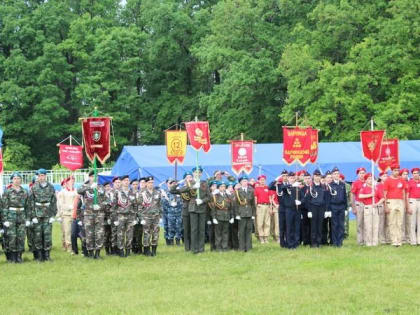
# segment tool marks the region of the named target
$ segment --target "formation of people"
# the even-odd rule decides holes
[[[8,262],[21,263],[26,239],[29,251],[33,253],[34,260],[41,262],[51,260],[53,222],[57,221],[61,223],[63,249],[74,255],[79,253],[78,239],[81,240],[83,256],[99,260],[103,247],[107,255],[116,255],[122,258],[135,254],[156,256],[159,242],[160,226],[164,225],[164,235],[167,246],[184,246],[184,250],[196,254],[204,252],[206,242],[210,242],[210,249],[216,251],[238,250],[246,252],[252,249],[252,232],[262,245],[273,239],[283,248],[294,249],[301,245],[316,247],[327,245],[341,247],[348,234],[349,211],[353,211],[357,218],[357,241],[359,245],[374,246],[385,243],[399,246],[405,243],[416,245],[420,243],[420,185],[419,168],[408,170],[393,164],[391,175],[382,172],[377,180],[363,168],[356,169],[358,179],[349,185],[337,167],[322,175],[318,169],[311,174],[304,170],[295,173],[285,170],[270,184],[266,184],[266,176],[261,175],[255,180],[244,175],[236,179],[225,171],[216,171],[213,177],[203,181],[201,166],[186,172],[180,181],[170,178],[163,184],[156,186],[152,176],[131,180],[128,175],[116,177],[102,185],[96,183],[93,172],[89,172],[89,179],[76,190],[73,176],[61,182],[62,188],[57,194],[52,184],[47,182],[46,169],[39,169],[28,191],[21,186],[21,174],[14,172],[11,177],[11,182],[1,198],[0,229],[3,249]]]

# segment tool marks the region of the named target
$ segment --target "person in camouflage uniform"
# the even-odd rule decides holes
[[[176,186],[177,183],[175,179],[168,179],[167,184],[168,184],[169,192],[165,194],[164,198],[162,198],[162,204],[164,212],[166,211],[168,218],[168,245],[174,245],[174,238],[176,242],[176,245],[180,246],[182,244],[180,243],[182,236],[182,199],[179,195],[171,193],[172,186]]]
[[[187,188],[184,188],[182,193],[178,186],[179,182],[175,185],[172,185],[170,191],[173,194],[177,194],[181,196],[182,200],[182,214],[183,234],[182,232],[183,238],[185,251],[191,251],[191,229],[189,213],[189,204],[191,197],[189,193]],[[185,187],[190,187],[193,179],[192,173],[188,171],[184,174],[182,182],[186,182]]]
[[[5,191],[2,197],[2,209],[1,207],[3,226],[7,228],[6,238],[7,242],[6,247],[9,253],[8,258],[8,262],[22,263],[22,254],[24,250],[25,238],[25,227],[30,225],[28,210],[28,194],[26,190],[21,187],[21,174],[15,171],[11,176],[12,183],[12,187]]]
[[[130,188],[130,180],[127,174],[126,176],[121,177],[121,189],[116,192],[114,198],[116,202],[116,207],[117,219],[114,223],[117,227],[117,239],[118,255],[121,257],[126,257],[130,256],[132,247],[133,233],[133,227],[138,224],[136,211],[138,210],[136,195]]]
[[[107,256],[111,254],[111,244],[112,239],[111,224],[111,210],[113,198],[112,189],[110,185],[110,182],[106,182],[103,186],[104,192],[104,205],[103,203],[104,209],[104,245]]]
[[[142,254],[143,252],[143,227],[141,224],[137,224],[134,226],[133,233],[133,246],[132,244],[133,253],[138,254]],[[137,221],[140,222],[139,213],[140,196],[141,192],[145,189],[146,185],[145,178],[141,178],[138,180],[139,186],[137,190],[136,188],[137,209],[136,214],[137,212]]]
[[[120,190],[121,186],[121,180],[118,176],[113,179],[112,198],[112,204],[110,209],[111,229],[111,236],[112,234],[111,242],[112,248],[111,250],[111,254],[116,255],[118,254],[117,237],[117,225],[114,223],[118,221],[117,206],[115,198],[116,193]]]
[[[212,222],[215,227],[215,245],[217,251],[228,251],[229,231],[229,223],[233,225],[234,221],[232,210],[232,200],[226,192],[226,188],[227,184],[224,182],[217,182],[217,186],[218,190],[216,193],[213,193],[212,200],[213,206],[211,214]]]
[[[103,247],[104,233],[104,220],[106,203],[105,192],[103,188],[97,189],[97,184],[94,180],[94,173],[92,170],[89,174],[89,180],[78,189],[77,192],[83,199],[84,205],[85,206],[83,218],[83,225],[85,230],[86,246],[89,258],[98,259],[100,258],[100,251]],[[96,194],[96,201],[95,198],[95,192]]]
[[[29,199],[30,218],[31,217],[34,229],[34,249],[36,252],[35,256],[38,261],[50,261],[50,251],[52,247],[52,224],[57,213],[56,196],[54,188],[52,184],[46,181],[46,175],[47,173],[45,169],[39,169],[38,181],[32,187]]]
[[[156,256],[159,236],[160,227],[159,225],[161,217],[162,211],[161,203],[162,197],[162,193],[158,190],[154,188],[154,178],[151,176],[146,178],[146,189],[141,192],[140,197],[140,210],[139,214],[144,233],[143,241],[144,253],[145,256]],[[152,251],[150,253],[150,246],[152,247]]]
[[[30,226],[26,228],[26,236],[27,240],[28,250],[33,253],[34,260],[37,260],[36,254],[37,256],[37,250],[36,252],[33,243],[34,245],[34,226],[31,221],[31,223]],[[33,185],[37,182],[38,178],[38,171],[36,171],[34,176],[33,177],[31,182],[29,185],[29,193],[31,192]]]

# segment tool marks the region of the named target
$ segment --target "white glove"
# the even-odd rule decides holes
[[[200,187],[200,182],[196,182],[193,186],[194,189],[199,189]]]
[[[231,195],[231,192],[228,190],[225,191],[227,195]]]
[[[6,221],[2,224],[6,227],[9,227],[10,226],[10,222]]]
[[[30,221],[26,221],[25,224],[26,227],[29,227],[31,223]]]
[[[140,221],[141,225],[145,225],[146,223],[146,221],[145,220],[141,220],[141,223]]]
[[[303,215],[301,215],[301,219],[303,219]]]
[[[60,217],[56,217],[55,220],[59,222],[62,222],[62,218]]]
[[[255,220],[255,217],[253,216],[250,218],[253,220]]]
[[[348,211],[346,209],[345,214],[346,217],[348,215]]]
[[[107,224],[110,225],[111,225],[111,219],[107,219]]]
[[[217,219],[214,218],[213,220],[213,224],[217,225],[218,223]]]
[[[236,220],[240,220],[241,219],[240,216],[236,216]]]
[[[161,219],[159,219],[159,224],[160,226],[163,222],[163,220]]]
[[[94,204],[93,206],[93,210],[97,211],[100,210],[100,206],[98,204]]]
[[[2,229],[0,229],[0,235],[3,235],[4,234],[4,230]]]
[[[211,221],[209,221],[211,220],[207,221],[207,225],[211,225]]]
[[[328,211],[328,216],[330,219],[332,215],[331,211]]]
[[[32,221],[34,224],[37,224],[38,222],[37,218],[33,218]]]
[[[293,183],[292,187],[299,187],[300,185],[300,183],[296,181],[296,182]]]
[[[299,206],[300,204],[301,206],[301,201],[297,200],[295,200],[295,205]]]
[[[348,211],[351,212],[352,211],[352,207],[349,207]]]
[[[54,222],[55,220],[52,216],[50,219],[49,217],[49,222],[50,224]]]
[[[312,218],[312,212],[308,212],[308,218]]]
[[[138,224],[139,223],[138,220],[134,220],[132,226],[133,224],[133,226]]]
[[[114,223],[115,226],[118,226],[119,224],[118,220],[117,222],[116,220]]]
[[[96,189],[97,187],[97,183],[92,183],[91,186],[92,189]]]
[[[234,222],[234,218],[231,218],[229,221],[230,224],[233,224]]]
[[[215,194],[219,193],[219,191],[220,190],[216,189],[212,192],[213,195],[217,195]]]
[[[78,221],[78,223],[76,223],[80,226],[84,225],[83,224],[83,222],[82,221]]]
[[[200,199],[196,199],[196,204],[198,205],[200,205],[204,202]]]

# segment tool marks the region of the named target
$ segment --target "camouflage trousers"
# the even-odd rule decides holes
[[[110,219],[111,217],[111,244],[113,248],[116,248],[117,246],[117,229],[118,229],[114,222],[118,221],[118,215],[116,214],[111,214]]]
[[[144,229],[143,246],[158,245],[159,233],[160,229],[159,222],[160,218],[161,217],[157,216],[147,217],[147,216],[142,218],[147,222],[144,224],[143,229]]]
[[[25,238],[25,232],[26,228],[24,222],[13,221],[9,221],[11,225],[7,228],[6,239],[6,247],[8,251],[15,252],[23,252],[24,250]]]
[[[85,231],[86,246],[87,250],[99,250],[102,248],[104,240],[104,214],[98,214],[88,215],[84,214],[83,223]]]
[[[138,251],[142,250],[143,244],[143,226],[140,224],[138,224],[134,226],[133,231],[133,243],[132,245],[133,251]]]
[[[112,223],[110,224],[107,223],[107,218],[105,218],[104,221],[104,244],[105,248],[111,248],[112,244]]]
[[[119,223],[117,227],[117,245],[118,249],[122,250],[123,249],[127,249],[131,250],[132,248],[133,232],[135,217],[135,215],[131,214],[118,214],[118,221]]]
[[[28,250],[32,252],[34,249],[34,240],[33,242],[34,236],[34,229],[32,224],[28,227],[26,227],[26,236],[27,240]]]
[[[177,239],[181,239],[182,237],[182,231],[183,227],[182,220],[181,212],[177,213],[173,213],[169,212],[167,215],[168,221],[168,234],[167,239],[172,239],[176,238]]]
[[[34,250],[51,250],[52,244],[52,224],[48,222],[50,221],[48,217],[38,217],[38,223],[34,224],[33,225],[33,242],[34,246],[33,247]]]

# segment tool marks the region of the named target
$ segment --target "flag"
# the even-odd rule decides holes
[[[311,156],[311,138],[312,128],[301,128],[297,127],[293,128],[283,127],[283,159],[286,164],[290,165],[297,161],[303,166],[307,164],[310,160]]]
[[[191,146],[197,151],[203,148],[204,152],[208,152],[211,147],[210,138],[209,123],[205,121],[194,121],[190,122],[185,122],[186,129]]]
[[[310,161],[311,163],[315,163],[317,161],[318,155],[319,146],[318,143],[318,130],[316,129],[312,129],[310,130],[311,134],[311,138],[310,157]]]
[[[231,140],[231,155],[232,169],[235,174],[238,175],[242,172],[244,172],[249,175],[252,171],[253,167],[253,140]]]
[[[3,161],[2,152],[2,148],[0,145],[0,175],[3,171]]]
[[[378,161],[378,169],[383,172],[384,172],[391,168],[389,167],[394,164],[399,164],[399,144],[398,139],[386,139],[388,140],[383,140],[382,143],[380,157]]]
[[[176,162],[183,164],[186,153],[187,145],[187,132],[183,130],[166,130],[165,134],[166,144],[167,158],[170,164],[174,164]]]
[[[89,160],[92,162],[95,156],[103,165],[111,155],[110,140],[110,124],[111,118],[107,117],[90,117],[88,118],[82,118],[82,127],[83,139],[85,148],[85,152]]]
[[[83,167],[83,155],[82,146],[74,145],[70,145],[60,144],[59,148],[60,164],[65,167],[71,170],[72,171],[74,171]]]
[[[361,131],[361,139],[362,149],[363,155],[366,159],[371,160],[376,163],[379,159],[381,150],[381,146],[382,142],[385,132],[384,130],[376,130],[372,131]]]

